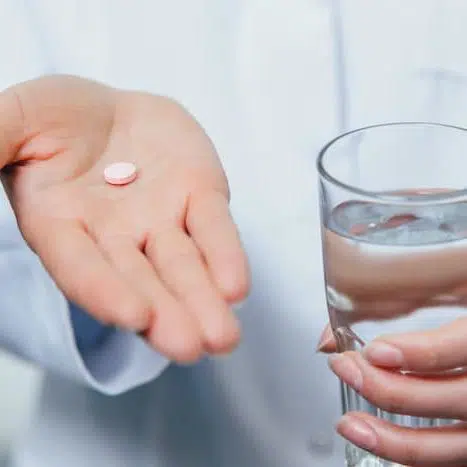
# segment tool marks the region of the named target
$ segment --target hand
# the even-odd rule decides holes
[[[440,466],[456,466],[463,467],[467,465],[467,390],[467,373],[463,369],[467,368],[467,319],[463,318],[432,331],[381,337],[370,343],[361,353],[347,352],[331,357],[330,366],[336,374],[372,404],[390,412],[421,417],[454,419],[461,421],[455,425],[432,428],[413,429],[396,426],[363,413],[352,413],[345,415],[338,425],[338,431],[353,443],[384,458],[404,465],[429,467]],[[418,375],[401,374],[400,370],[414,372]]]
[[[219,353],[230,351],[239,340],[239,326],[229,306],[246,297],[249,281],[246,261],[236,228],[229,214],[229,194],[227,182],[213,146],[199,125],[179,105],[168,99],[138,92],[119,91],[84,79],[60,76],[43,78],[19,85],[4,92],[0,98],[0,124],[4,130],[0,145],[12,156],[6,161],[5,182],[22,234],[66,296],[103,323],[142,333],[153,346],[172,360],[191,363],[206,352]],[[107,164],[123,160],[134,162],[140,174],[135,182],[123,187],[110,186],[103,181],[103,170]]]

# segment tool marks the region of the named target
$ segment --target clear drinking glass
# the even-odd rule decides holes
[[[323,250],[328,307],[331,324],[340,352],[347,350],[359,351],[367,343],[381,334],[427,330],[467,315],[467,175],[467,130],[457,127],[433,123],[401,123],[370,126],[347,133],[333,140],[321,151],[317,163],[320,181]],[[432,427],[454,422],[449,420],[434,420],[385,412],[370,404],[347,386],[342,385],[343,411],[364,411],[397,424],[413,427]],[[349,443],[346,447],[347,466],[352,467],[392,467],[396,465],[373,456]]]

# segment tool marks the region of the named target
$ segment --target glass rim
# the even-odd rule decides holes
[[[461,131],[467,133],[467,128],[449,124],[426,121],[399,121],[395,122],[379,123],[357,128],[340,134],[326,143],[319,152],[316,161],[316,167],[320,177],[334,185],[354,194],[368,198],[378,202],[386,202],[394,204],[408,204],[413,205],[446,202],[466,201],[467,195],[467,187],[462,189],[456,189],[444,192],[418,194],[408,199],[401,199],[401,197],[389,192],[381,192],[362,189],[340,180],[329,173],[324,166],[324,158],[331,148],[338,142],[352,135],[373,129],[380,128],[400,126],[431,126],[441,128]]]

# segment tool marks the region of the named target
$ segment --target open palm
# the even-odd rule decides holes
[[[203,354],[229,351],[239,340],[239,328],[229,305],[244,298],[248,288],[247,264],[235,226],[229,214],[227,182],[215,151],[209,139],[191,116],[172,100],[147,94],[117,90],[84,79],[69,77],[48,77],[25,83],[7,91],[3,98],[2,120],[21,121],[21,125],[9,123],[7,145],[16,149],[5,171],[5,184],[24,237],[66,296],[102,322],[143,333],[152,345],[170,358],[183,362],[195,360]],[[138,169],[138,179],[129,185],[117,187],[105,184],[102,173],[107,164],[119,161],[132,161]]]

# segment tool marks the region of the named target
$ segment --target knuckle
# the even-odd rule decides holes
[[[232,220],[229,208],[228,209],[229,192],[221,189],[220,187],[212,190],[191,194],[189,201],[189,209],[187,214],[188,222],[192,225],[196,225],[198,229],[206,228],[210,228],[214,225],[220,222],[224,222],[226,218]]]
[[[396,391],[392,388],[380,387],[373,387],[371,393],[368,398],[373,404],[388,412],[397,414],[403,412],[408,404],[408,395],[400,391]]]
[[[215,226],[222,223],[225,219],[225,213],[219,211],[211,209],[212,210],[207,210],[201,215],[189,215],[187,222],[189,226],[190,230],[195,229],[198,233],[203,232],[208,232]]]
[[[110,222],[98,229],[94,229],[90,232],[99,246],[109,252],[118,250],[123,245],[128,244],[128,239],[132,239],[134,236],[131,230],[131,227],[123,225],[122,223],[110,223]]]
[[[406,433],[399,432],[391,441],[388,439],[382,438],[380,448],[374,453],[383,458],[397,463],[397,465],[418,466],[426,465],[426,447],[423,442],[420,442],[419,438]]]
[[[407,397],[401,393],[397,393],[391,394],[389,391],[387,394],[387,401],[383,408],[387,411],[393,413],[398,414],[404,411],[404,409],[407,405]]]
[[[169,272],[176,271],[183,271],[192,261],[200,259],[200,254],[193,245],[191,245],[189,241],[179,241],[174,238],[173,240],[169,239],[158,242],[156,239],[151,249],[151,256],[153,256],[157,265],[161,268]]]
[[[412,442],[412,440],[406,440],[402,442],[402,450],[404,462],[406,464],[415,466],[420,465],[422,452],[421,444]]]
[[[129,330],[138,332],[147,329],[149,323],[151,319],[152,313],[151,308],[147,305],[137,300],[130,299],[125,302],[121,302],[117,311],[114,315],[114,324],[115,324]]]
[[[169,270],[183,270],[188,263],[198,258],[198,255],[190,248],[183,247],[175,249],[169,253],[166,254],[162,262],[163,267]]]
[[[206,282],[204,277],[200,276],[198,268],[193,266],[193,255],[181,253],[176,253],[166,258],[161,262],[159,266],[162,274],[169,285],[177,289],[177,293],[181,299],[187,299],[188,296],[194,298],[205,296],[208,284]]]
[[[425,369],[429,371],[432,370],[436,370],[439,366],[440,361],[440,357],[439,353],[436,349],[432,344],[427,344],[425,348],[422,353],[422,357],[424,364]]]

